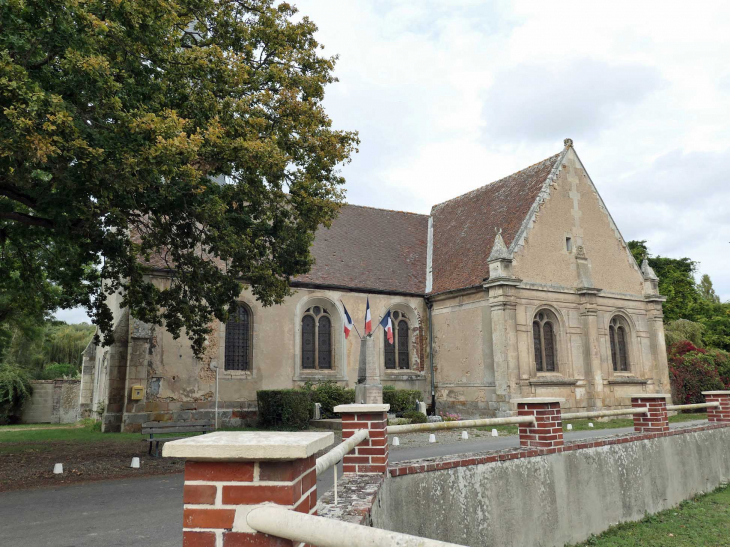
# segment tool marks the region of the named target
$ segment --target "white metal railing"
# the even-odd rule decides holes
[[[492,418],[486,419],[466,420],[442,422],[415,424],[411,424],[387,426],[387,434],[405,433],[446,429],[455,429],[499,425],[529,424],[537,422],[533,416],[518,416],[516,417]]]
[[[316,474],[319,475],[331,467],[335,466],[348,453],[356,446],[364,440],[369,438],[369,432],[366,428],[357,431],[349,438],[344,441],[316,460]]]
[[[586,412],[566,413],[562,414],[562,421],[577,419],[617,416],[625,415],[644,414],[648,412],[648,407],[640,407],[636,408],[601,411]]]
[[[681,405],[667,405],[667,410],[671,411],[680,410],[688,410],[695,409],[712,408],[719,407],[721,403],[717,402],[712,402],[710,403],[687,404]]]
[[[273,536],[320,547],[372,547],[387,546],[410,547],[461,547],[456,544],[389,531],[302,513],[274,506],[259,506],[249,511],[245,518],[245,523],[253,530]],[[250,530],[237,529],[238,514],[233,527],[233,532]]]

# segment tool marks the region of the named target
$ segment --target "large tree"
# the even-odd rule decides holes
[[[134,317],[164,326],[177,336],[185,328],[196,352],[201,352],[212,316],[224,320],[245,282],[264,305],[279,303],[289,292],[289,280],[311,268],[310,244],[317,226],[331,222],[342,199],[340,167],[358,146],[356,133],[334,130],[322,106],[325,86],[333,82],[334,58],[321,56],[314,23],[287,4],[269,0],[6,0],[0,9],[0,302],[0,315],[27,305],[39,313],[54,307],[84,306],[110,342],[113,318],[105,297],[119,291]],[[169,269],[172,281],[167,285],[152,284],[149,275],[153,266]]]

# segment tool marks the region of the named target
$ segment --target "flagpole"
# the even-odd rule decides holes
[[[357,333],[361,340],[363,339],[357,328],[355,322],[354,324],[354,320],[352,324]],[[342,304],[344,309],[346,309],[346,306],[345,306],[343,301],[340,299],[341,304]]]

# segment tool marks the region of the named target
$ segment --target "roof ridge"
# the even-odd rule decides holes
[[[424,214],[407,211],[396,210],[392,209],[383,208],[368,206],[349,203],[346,202],[342,205],[353,207],[364,208],[381,211],[391,212],[403,214],[410,215],[425,217],[429,217],[429,214]]]
[[[564,151],[564,149],[560,151],[560,152],[517,171],[493,181],[487,183],[474,189],[450,199],[433,205],[431,210],[432,214],[435,209],[451,202],[457,200],[473,195],[485,190],[489,186],[520,174],[552,160],[553,162],[557,161]]]

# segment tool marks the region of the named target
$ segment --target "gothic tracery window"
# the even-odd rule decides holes
[[[535,366],[537,372],[555,372],[557,369],[557,340],[555,330],[557,321],[553,314],[545,310],[541,310],[534,316],[532,327],[534,352],[535,358]]]
[[[301,321],[302,331],[302,369],[309,370],[331,370],[333,357],[332,330],[332,321],[328,310],[321,306],[312,306],[305,311]]]
[[[225,357],[224,370],[228,371],[232,370],[245,371],[251,370],[252,360],[252,314],[250,309],[245,303],[238,303],[236,310],[229,318],[225,326]]]
[[[388,341],[387,334],[383,332],[384,340],[384,356],[385,368],[390,370],[401,369],[410,369],[409,342],[409,337],[410,327],[407,319],[400,311],[392,311],[391,316],[393,323],[393,344]]]
[[[627,345],[628,341],[628,330],[625,321],[619,316],[614,316],[611,320],[609,327],[609,339],[611,350],[611,359],[614,372],[628,372],[630,369],[629,357]]]

